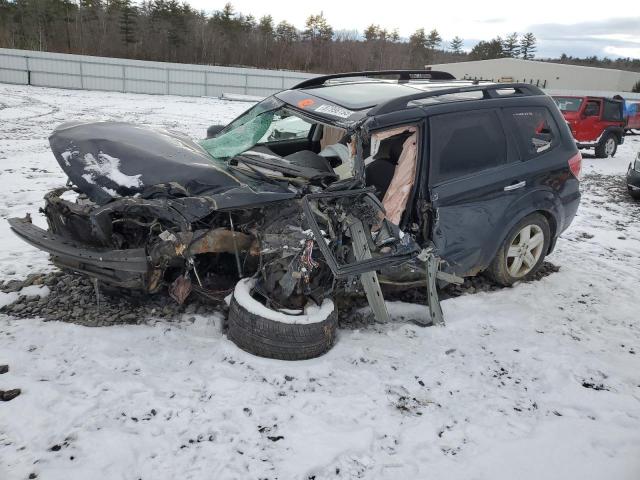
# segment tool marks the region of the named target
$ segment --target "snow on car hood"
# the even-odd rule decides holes
[[[118,196],[127,196],[142,192],[146,187],[174,182],[185,188],[190,195],[199,195],[205,193],[217,194],[238,187],[244,182],[228,170],[223,162],[216,162],[195,142],[181,134],[164,130],[154,130],[138,125],[122,122],[72,122],[63,124],[56,128],[49,139],[52,150],[61,167],[71,181],[93,201],[102,204]]]

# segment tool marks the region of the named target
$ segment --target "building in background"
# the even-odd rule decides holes
[[[544,89],[549,93],[576,93],[596,95],[611,95],[618,94],[628,97],[637,96],[627,94],[640,79],[640,72],[636,72],[538,61],[509,58],[496,59],[455,63],[427,65],[434,70],[441,70],[449,72],[459,79],[478,79],[505,82],[516,82],[531,83]]]

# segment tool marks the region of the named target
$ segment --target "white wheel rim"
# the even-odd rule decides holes
[[[607,156],[611,156],[614,152],[615,146],[615,141],[613,138],[609,138],[606,142],[605,147],[605,152]]]
[[[544,244],[544,233],[540,227],[532,224],[524,227],[518,232],[512,240],[506,255],[506,264],[507,270],[512,277],[516,278],[520,278],[528,274],[535,266],[542,255]]]

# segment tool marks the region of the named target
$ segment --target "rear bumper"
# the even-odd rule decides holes
[[[32,224],[29,217],[24,218],[10,218],[8,221],[13,232],[25,241],[39,249],[51,254],[53,263],[61,268],[68,269],[88,275],[97,279],[118,287],[148,290],[148,277],[151,270],[149,259],[144,249],[111,250],[89,247],[80,243],[42,229]]]

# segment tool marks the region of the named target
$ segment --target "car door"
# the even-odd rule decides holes
[[[602,108],[602,102],[597,99],[588,99],[583,107],[575,129],[575,139],[579,142],[595,142],[600,136],[603,130],[600,119]]]
[[[522,195],[527,186],[527,177],[514,142],[507,134],[498,108],[477,110],[437,115],[430,117],[429,124],[429,187],[434,220],[432,224],[432,239],[442,258],[448,262],[450,270],[460,275],[472,275],[488,266],[505,234],[503,220],[509,206]]]

